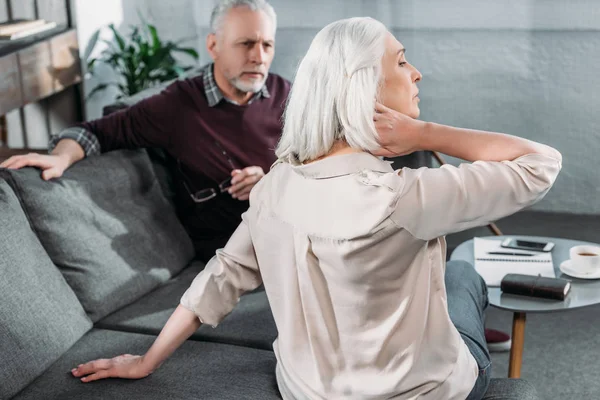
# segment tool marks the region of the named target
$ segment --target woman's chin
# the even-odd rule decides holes
[[[417,106],[416,109],[412,110],[409,114],[407,114],[408,116],[414,119],[418,119],[420,115],[420,110]]]

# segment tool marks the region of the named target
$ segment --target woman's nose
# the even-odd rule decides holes
[[[418,82],[422,80],[422,75],[419,70],[418,71],[415,67],[414,76],[414,82]]]

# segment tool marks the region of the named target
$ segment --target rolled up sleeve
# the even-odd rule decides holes
[[[216,326],[228,315],[239,301],[241,295],[258,287],[262,281],[246,217],[247,213],[242,216],[242,221],[224,248],[217,250],[216,255],[207,264],[206,268],[198,274],[188,289],[181,298],[180,304],[197,315],[201,322]]]
[[[101,151],[98,139],[92,132],[80,127],[73,127],[64,130],[57,134],[51,136],[48,146],[49,153],[51,153],[60,141],[64,139],[71,139],[76,141],[83,149],[86,156],[99,155]]]
[[[404,184],[397,197],[391,217],[396,224],[406,229],[414,236],[424,240],[428,240],[451,233],[483,225],[516,212],[533,204],[542,199],[552,186],[562,166],[561,156],[557,151],[557,158],[539,154],[528,154],[511,161],[494,162],[478,161],[471,164],[463,164],[458,167],[445,165],[440,168],[403,169],[399,174]]]

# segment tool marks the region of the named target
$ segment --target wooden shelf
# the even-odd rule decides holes
[[[64,26],[58,26],[54,28],[44,32],[37,34],[32,35],[28,37],[15,40],[7,41],[0,41],[0,58],[10,54],[15,53],[26,48],[41,42],[44,42],[56,36],[64,33],[70,30],[69,28],[63,25]]]
[[[10,111],[38,101],[61,91],[68,87],[81,82],[82,78],[76,29],[60,27],[49,32],[13,42],[0,43],[0,94],[0,115],[4,115]]]

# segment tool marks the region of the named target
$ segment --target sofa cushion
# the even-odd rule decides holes
[[[221,344],[187,341],[158,369],[150,376],[142,380],[124,380],[108,379],[85,384],[72,376],[69,371],[77,365],[94,359],[111,357],[126,353],[135,354],[143,354],[152,343],[155,337],[148,335],[94,329],[83,338],[45,373],[17,396],[13,400],[91,399],[134,400],[162,399],[179,400],[202,399],[255,399],[260,400],[281,399],[278,393],[274,373],[276,361],[273,352]]]
[[[203,325],[192,336],[192,340],[199,340],[228,343],[250,347],[272,350],[272,344],[277,336],[277,331],[267,298],[264,290],[257,290],[241,297],[240,301],[229,315],[215,329],[208,325]],[[134,303],[110,315],[97,323],[98,327],[125,331],[158,334],[172,313],[178,305],[181,297],[196,276],[204,266],[201,262],[195,262],[191,267],[187,268],[178,276]]]
[[[39,170],[30,168],[14,171],[5,170],[1,171],[18,196],[43,246],[75,292],[92,320],[96,321],[147,293],[188,265],[193,256],[193,246],[170,204],[165,198],[155,176],[147,154],[144,150],[131,151],[115,151],[83,160],[67,170],[62,178],[50,181],[42,181]]]
[[[0,241],[0,352],[0,399],[9,398],[32,381],[54,362],[91,328],[92,324],[75,295],[48,256],[32,230],[15,194],[5,181],[0,180],[0,227],[2,234]]]

